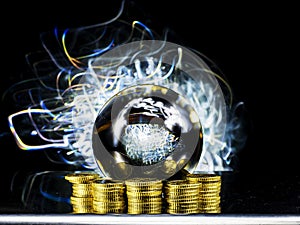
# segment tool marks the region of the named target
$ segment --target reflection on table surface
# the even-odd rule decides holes
[[[291,175],[286,177],[278,176],[257,176],[242,174],[231,172],[225,172],[221,174],[222,178],[222,182],[220,194],[220,200],[221,215],[230,214],[236,214],[241,215],[250,213],[251,214],[299,214],[300,210],[300,177]],[[0,202],[0,214],[30,213],[45,214],[52,213],[67,214],[72,213],[72,206],[70,202],[70,197],[72,193],[72,185],[63,177],[71,171],[42,171],[43,172],[18,171],[11,180],[10,191],[5,190],[0,193],[3,195]]]

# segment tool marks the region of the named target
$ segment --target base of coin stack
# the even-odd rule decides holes
[[[150,179],[145,179],[139,178],[122,181],[115,180],[106,178],[102,178],[95,173],[91,172],[84,172],[80,171],[67,174],[64,178],[72,184],[72,193],[70,197],[70,203],[73,209],[72,213],[77,214],[170,214],[188,214],[211,213],[221,213],[221,209],[220,205],[221,201],[221,176],[214,174],[203,174],[199,173],[195,174],[186,173],[180,178],[166,180]]]

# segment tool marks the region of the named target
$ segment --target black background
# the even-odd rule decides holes
[[[245,105],[245,121],[247,129],[247,145],[237,153],[235,163],[235,170],[242,179],[238,179],[235,184],[243,194],[250,193],[254,195],[258,192],[263,203],[263,196],[268,196],[267,200],[271,209],[265,211],[252,205],[252,211],[246,206],[239,209],[234,207],[233,212],[241,213],[246,212],[299,212],[299,160],[298,153],[299,149],[298,80],[299,75],[298,64],[299,57],[297,37],[298,15],[294,12],[296,7],[285,3],[274,3],[266,5],[251,2],[238,4],[210,1],[210,3],[187,0],[185,1],[127,1],[125,7],[136,8],[127,15],[129,21],[138,20],[148,24],[149,28],[159,32],[167,27],[174,31],[183,44],[199,51],[212,60],[221,70],[226,77],[234,92],[234,98],[236,102],[242,101]],[[43,49],[39,37],[41,32],[50,31],[55,27],[64,28],[73,28],[102,22],[115,16],[119,9],[121,1],[98,1],[94,3],[86,2],[63,4],[52,1],[40,1],[39,3],[18,5],[12,2],[2,7],[1,19],[2,23],[1,30],[1,94],[11,85],[20,80],[28,78],[23,74],[27,69],[25,58],[26,53]],[[29,152],[18,149],[9,130],[7,123],[7,116],[14,111],[13,106],[5,102],[1,102],[0,129],[1,134],[0,143],[2,165],[1,196],[0,200],[4,212],[10,195],[8,190],[11,178],[16,169],[24,168],[53,166],[41,152]],[[279,209],[272,209],[272,197],[280,192],[289,194],[274,198]],[[281,188],[274,191],[274,187]]]

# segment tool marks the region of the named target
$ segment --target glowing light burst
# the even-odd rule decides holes
[[[115,96],[127,88],[148,85],[170,89],[186,100],[185,108],[191,107],[187,116],[192,123],[200,119],[200,127],[203,138],[202,154],[196,166],[196,171],[221,171],[229,169],[230,158],[236,149],[231,143],[235,138],[233,130],[239,130],[239,122],[232,116],[236,107],[231,108],[231,89],[221,76],[212,71],[200,54],[182,46],[163,40],[158,40],[149,28],[139,21],[135,21],[130,24],[118,19],[123,9],[121,8],[120,13],[113,19],[104,23],[91,26],[61,31],[55,29],[53,43],[43,35],[43,45],[49,57],[33,64],[33,69],[37,76],[35,86],[26,89],[30,100],[24,105],[24,109],[9,116],[9,125],[19,147],[24,150],[32,150],[51,149],[51,153],[48,152],[49,159],[54,162],[71,164],[89,169],[96,170],[100,173],[93,151],[92,140],[95,122],[104,106]],[[126,127],[122,141],[129,156],[135,158],[142,153],[146,154],[146,163],[149,157],[159,157],[151,155],[154,151],[145,152],[145,146],[156,149],[164,159],[173,151],[173,147],[178,143],[178,137],[153,123],[152,125],[131,125]],[[149,101],[141,106],[147,114],[155,117],[157,112],[167,115],[164,123],[167,127],[175,121],[180,124],[181,129],[188,129],[185,121],[181,119],[180,114],[172,113],[161,101],[155,105]],[[20,90],[20,86],[14,87],[15,95],[27,93]],[[141,142],[147,135],[156,138]],[[227,97],[223,95],[229,95],[230,100],[226,103]],[[134,151],[137,147],[141,152]],[[25,85],[30,86],[30,81]]]
[[[138,160],[141,159],[143,164],[148,164],[155,163],[164,159],[174,150],[174,146],[176,143],[176,137],[166,129],[160,127],[156,124],[152,125],[140,124],[131,125],[127,126],[124,136],[123,136],[126,152],[129,157],[134,160]]]

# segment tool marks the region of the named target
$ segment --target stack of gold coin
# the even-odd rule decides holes
[[[74,213],[93,213],[93,208],[92,206],[93,200],[92,181],[98,178],[98,174],[90,172],[76,172],[65,175],[65,179],[68,180],[72,185],[72,194],[70,198],[70,202],[72,206],[73,212]]]
[[[165,198],[166,204],[166,212],[172,214],[194,214],[199,212],[199,191],[201,184],[199,183],[191,183],[186,180],[169,180],[168,182],[167,180],[164,189]]]
[[[192,183],[200,183],[201,185],[200,191],[199,194],[199,213],[220,213],[221,209],[220,205],[221,199],[220,192],[221,194],[221,177],[220,175],[212,174],[187,174],[186,177],[187,180]]]
[[[136,178],[136,179],[125,180],[126,187],[127,201],[127,214],[160,214],[162,211],[162,192],[163,184],[161,180],[153,179],[140,179]]]
[[[125,212],[125,186],[124,182],[120,181],[116,181],[109,179],[99,178],[101,179],[94,180],[92,184],[93,194],[93,207],[94,213],[99,214],[116,213],[120,214]]]

